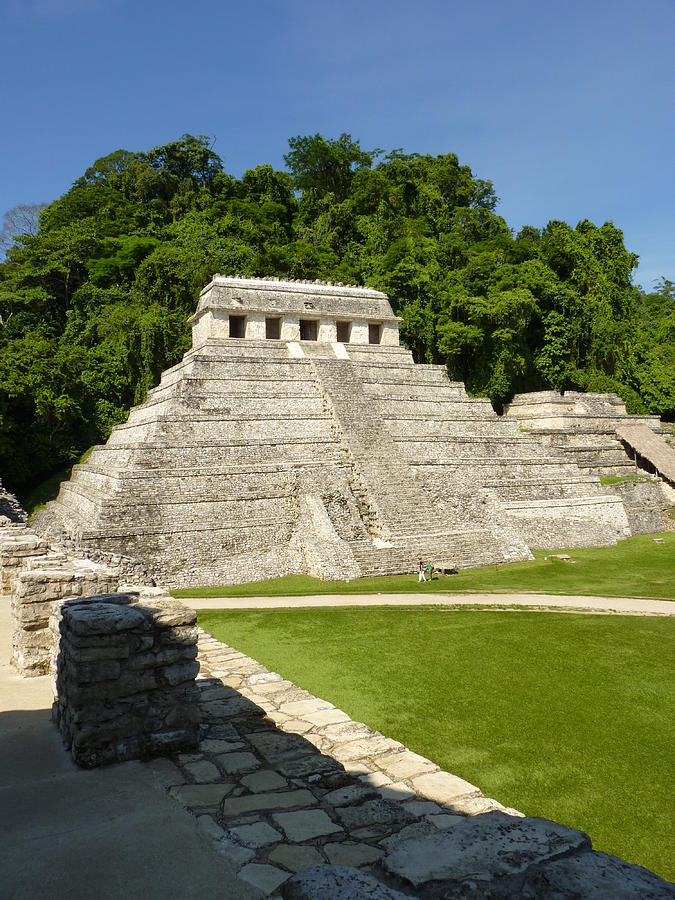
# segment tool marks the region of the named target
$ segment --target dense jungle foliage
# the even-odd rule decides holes
[[[675,416],[675,285],[664,279],[658,291],[647,296],[630,282],[638,258],[624,247],[622,232],[612,224],[550,222],[542,229],[525,227],[515,236],[495,210],[498,202],[491,182],[479,179],[453,153],[435,156],[364,150],[348,134],[332,141],[317,135],[290,138],[285,172],[263,164],[236,178],[228,174],[206,138],[189,136],[146,152],[117,151],[95,162],[62,197],[40,210],[35,228],[21,227],[0,266],[0,472],[8,485],[21,492],[75,459],[91,444],[105,441],[111,429],[191,344],[187,319],[195,309],[199,291],[215,272],[328,280],[367,285],[386,291],[402,320],[402,338],[418,361],[446,363],[451,378],[465,380],[469,392],[489,396],[497,406],[517,391],[545,389],[617,390],[632,409]]]

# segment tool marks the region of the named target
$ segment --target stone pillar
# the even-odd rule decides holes
[[[398,323],[385,322],[382,329],[381,342],[382,346],[399,346],[399,328]]]
[[[53,717],[76,763],[85,768],[172,752],[196,750],[199,742],[199,691],[194,680],[198,672],[196,612],[171,599],[137,602],[139,595],[128,593],[97,596],[68,601],[61,607],[61,616],[52,617],[51,627],[59,647],[56,668],[56,698],[53,708]]]
[[[337,326],[335,320],[321,319],[319,324],[318,333],[318,342],[333,343],[337,342]]]
[[[369,340],[368,322],[363,320],[354,320],[352,324],[350,343],[357,344],[368,344]]]
[[[282,318],[281,329],[281,340],[286,341],[300,341],[300,333],[299,318],[285,316]]]
[[[265,340],[266,334],[265,315],[260,313],[250,313],[247,315],[246,334],[246,339]]]

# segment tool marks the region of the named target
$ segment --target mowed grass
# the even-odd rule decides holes
[[[174,590],[174,596],[184,598],[207,597],[300,596],[331,594],[439,592],[450,593],[479,592],[524,592],[675,599],[675,533],[665,533],[660,535],[639,535],[605,548],[536,551],[534,561],[464,570],[455,575],[437,577],[425,584],[418,583],[417,574],[355,579],[351,581],[323,581],[303,574],[236,585],[223,585]],[[572,557],[571,561],[556,560],[551,554],[566,553]],[[655,537],[664,543],[655,543]]]
[[[649,868],[672,880],[675,875],[672,847],[675,720],[673,677],[675,621],[664,618],[585,615],[535,612],[457,611],[434,607],[364,607],[356,608],[200,611],[199,624],[214,635],[362,721],[475,784],[505,805],[581,828],[591,836],[595,847]]]

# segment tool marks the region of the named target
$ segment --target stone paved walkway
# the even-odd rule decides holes
[[[623,897],[673,897],[665,883],[643,870],[590,850],[590,841],[582,832],[541,819],[528,818],[483,795],[478,788],[356,721],[329,703],[310,694],[200,630],[199,645],[202,732],[200,752],[151,762],[170,795],[196,816],[199,828],[213,840],[215,848],[236,868],[242,880],[272,896],[303,897],[412,896],[428,898],[451,897],[469,889],[471,897],[605,897],[620,885]],[[349,893],[354,888],[317,887],[315,866],[325,864],[353,866],[376,878],[384,893]],[[576,878],[585,884],[584,894],[566,892],[565,886]],[[309,872],[309,884],[296,883],[292,873]],[[561,857],[567,860],[567,870],[554,868]],[[385,885],[404,893],[389,892]]]
[[[637,598],[614,598],[573,595],[557,595],[530,593],[489,594],[478,593],[459,594],[421,592],[412,594],[368,594],[316,595],[297,597],[194,598],[184,601],[193,609],[254,609],[303,607],[429,605],[466,606],[481,606],[501,608],[519,607],[536,609],[609,614],[650,615],[675,616],[675,601]]]

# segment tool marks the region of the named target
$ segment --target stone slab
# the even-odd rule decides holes
[[[365,784],[367,784],[374,788],[378,788],[384,785],[391,784],[391,779],[383,773],[379,772],[367,772],[359,775],[359,779]]]
[[[278,813],[273,815],[273,819],[277,822],[284,831],[288,839],[294,842],[299,842],[342,831],[341,826],[332,820],[324,810],[313,809],[311,810],[301,810],[296,812]]]
[[[350,721],[350,718],[347,713],[337,708],[332,708],[304,714],[301,718],[315,726],[323,726],[342,723]]]
[[[336,759],[341,762],[345,761],[367,759],[378,756],[391,750],[404,747],[398,742],[380,735],[373,736],[337,745],[332,752]]]
[[[338,843],[326,843],[323,848],[330,863],[334,865],[344,865],[357,867],[374,863],[383,856],[384,851],[371,845],[363,843],[346,841]]]
[[[334,790],[323,796],[322,802],[331,806],[338,807],[345,806],[361,802],[374,796],[374,789],[367,785],[355,784],[351,784]]]
[[[294,791],[270,793],[262,793],[228,799],[223,802],[223,816],[228,817],[234,817],[253,812],[311,806],[317,803],[316,799],[309,790],[300,789]]]
[[[239,878],[249,883],[267,894],[271,893],[288,879],[289,873],[272,866],[263,864],[252,863],[243,867],[239,873]]]
[[[287,714],[298,717],[302,717],[306,714],[328,709],[332,709],[333,705],[326,701],[316,698],[282,703],[280,706],[281,710]]]
[[[366,738],[371,737],[374,733],[369,727],[363,724],[349,720],[345,721],[343,721],[327,725],[321,729],[321,734],[333,742],[338,743],[344,743]]]
[[[246,745],[241,741],[231,741],[220,739],[207,739],[200,742],[200,750],[204,752],[215,754],[229,752],[241,749]]]
[[[257,848],[282,840],[282,835],[277,830],[273,828],[265,822],[260,822],[249,825],[244,825],[230,829],[239,841],[248,846]]]
[[[222,800],[230,794],[235,785],[230,783],[219,783],[217,784],[189,784],[172,787],[168,793],[186,807],[195,809],[219,806]]]
[[[257,757],[253,753],[246,751],[241,752],[232,752],[216,756],[219,765],[227,774],[238,774],[244,772],[249,772],[260,767],[260,763]]]
[[[403,809],[401,805],[380,799],[374,799],[355,806],[342,807],[336,810],[336,814],[344,826],[349,830],[383,824],[405,824],[412,820],[412,816]]]
[[[292,877],[284,886],[283,894],[284,900],[367,900],[410,900],[407,896],[381,883],[371,876],[361,872],[357,869],[344,866],[315,866]]]
[[[218,843],[218,853],[228,861],[228,863],[238,869],[242,866],[250,862],[255,856],[255,851],[249,848],[243,846],[231,836],[226,834]]]
[[[642,867],[630,864],[614,856],[595,852],[553,862],[527,875],[522,890],[542,900],[575,900],[579,897],[589,900],[672,900],[675,896],[675,886]]]
[[[277,773],[271,770],[261,770],[245,776],[241,778],[241,784],[254,793],[258,793],[283,789],[288,787],[288,782]]]
[[[211,783],[216,782],[222,779],[221,772],[214,764],[207,760],[203,759],[186,764],[185,768],[196,782],[201,783]]]
[[[380,788],[378,792],[382,798],[401,802],[414,799],[417,797],[416,793],[403,782],[397,782],[389,785],[385,785]]]
[[[319,852],[313,847],[304,845],[286,844],[282,844],[277,847],[269,854],[268,858],[270,862],[283,866],[291,871],[295,873],[304,870],[313,866],[322,864],[323,860]]]
[[[412,780],[412,785],[420,796],[444,805],[463,796],[480,796],[480,790],[474,785],[450,773],[440,771],[419,776]]]
[[[534,818],[515,819],[496,812],[464,819],[450,829],[401,843],[383,860],[385,870],[418,887],[433,881],[446,880],[450,882],[485,881],[522,873],[531,866],[543,863],[563,854],[590,849],[590,839],[580,831],[542,819]]]
[[[395,781],[410,779],[432,771],[438,771],[439,767],[428,759],[409,750],[380,757],[377,762],[378,767]]]

